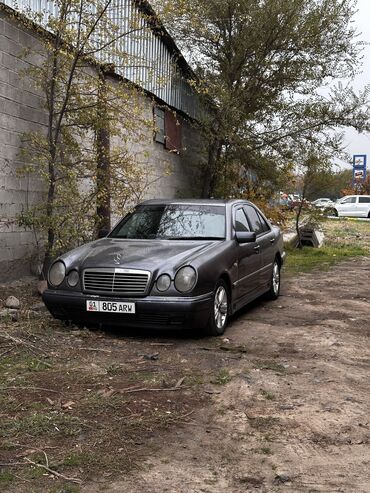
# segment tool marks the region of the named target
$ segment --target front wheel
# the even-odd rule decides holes
[[[229,309],[229,295],[228,288],[225,282],[222,279],[217,282],[214,292],[212,311],[210,314],[209,320],[205,330],[208,335],[217,336],[222,335],[224,332],[228,321]]]
[[[281,269],[280,264],[277,259],[275,259],[273,265],[270,282],[270,288],[268,292],[267,293],[268,298],[272,300],[276,300],[278,297],[280,293],[280,289],[281,279],[280,271]]]

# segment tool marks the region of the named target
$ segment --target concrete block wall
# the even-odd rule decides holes
[[[36,265],[41,251],[35,233],[17,225],[17,215],[33,204],[43,200],[45,193],[43,183],[33,175],[21,177],[17,175],[17,170],[23,164],[20,152],[22,147],[22,135],[26,132],[37,129],[45,132],[46,124],[46,116],[43,110],[43,96],[36,89],[32,82],[21,75],[28,63],[40,63],[41,58],[38,54],[30,56],[25,60],[23,56],[24,49],[35,47],[40,51],[40,41],[36,34],[27,30],[4,12],[0,12],[0,283],[30,274]],[[199,175],[199,163],[202,158],[202,143],[197,132],[186,119],[180,118],[182,130],[184,150],[178,155],[165,149],[164,145],[154,141],[152,132],[148,129],[144,131],[144,135],[140,142],[133,142],[131,152],[147,156],[148,165],[159,179],[147,187],[143,198],[178,197],[193,197],[199,195],[200,190]],[[143,105],[147,116],[152,115],[153,100],[149,97],[143,97]],[[172,171],[169,176],[165,176],[165,170],[170,165]]]
[[[26,132],[45,128],[46,116],[42,109],[42,96],[35,88],[33,82],[20,74],[30,64],[38,60],[33,57],[26,62],[24,55],[25,48],[40,46],[37,37],[26,31],[4,12],[0,12],[0,282],[14,279],[32,273],[32,268],[37,262],[38,249],[34,232],[25,229],[17,225],[17,216],[31,205],[42,200],[44,191],[42,182],[33,176],[19,176],[16,170],[24,164],[21,157],[22,135]]]

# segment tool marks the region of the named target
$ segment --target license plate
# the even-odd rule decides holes
[[[86,307],[87,311],[92,312],[105,312],[123,314],[135,314],[135,303],[129,302],[114,302],[108,301],[86,300]]]

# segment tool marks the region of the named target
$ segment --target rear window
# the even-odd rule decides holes
[[[366,197],[359,197],[359,203],[370,203],[370,195],[369,197],[365,196]]]

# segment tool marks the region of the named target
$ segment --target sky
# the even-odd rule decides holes
[[[346,150],[351,156],[355,154],[367,154],[368,158],[367,167],[368,171],[370,168],[370,134],[358,134],[354,129],[347,129],[345,132],[344,144],[346,145]],[[357,5],[357,9],[358,11],[354,19],[357,30],[360,33],[359,40],[370,43],[370,0],[358,0]],[[357,76],[353,82],[354,89],[359,90],[363,89],[365,85],[370,85],[370,46],[365,46],[363,54],[362,68],[362,73]],[[342,167],[350,167],[350,164],[342,163]]]

